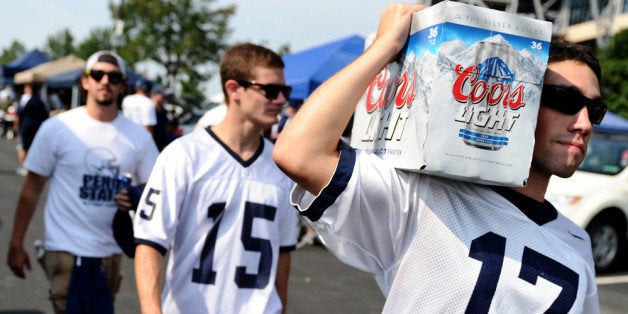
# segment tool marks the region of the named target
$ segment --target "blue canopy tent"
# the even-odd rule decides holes
[[[351,62],[364,51],[364,38],[360,36],[355,35],[296,53],[284,56],[286,85],[287,84],[293,87],[291,100],[303,100],[309,96],[313,91],[327,79]]]
[[[50,61],[48,57],[42,52],[37,49],[35,49],[21,55],[21,56],[15,59],[7,64],[2,66],[2,79],[3,83],[13,83],[13,78],[16,73],[24,71],[46,62]]]
[[[602,122],[598,125],[593,125],[596,132],[613,133],[628,134],[628,120],[625,119],[616,114],[609,112],[607,112]]]

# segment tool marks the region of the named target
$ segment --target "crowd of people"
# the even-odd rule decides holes
[[[117,103],[125,88],[126,70],[124,60],[113,51],[99,51],[90,56],[80,83],[87,95],[85,105],[48,117],[25,148],[25,179],[17,205],[9,246],[8,263],[15,276],[24,278],[32,266],[23,240],[46,183],[50,185],[44,211],[45,223],[44,255],[38,258],[50,282],[50,298],[56,313],[112,313],[116,293],[120,286],[120,265],[123,253],[134,259],[138,299],[143,313],[286,312],[291,255],[298,245],[299,213],[335,256],[353,266],[372,273],[386,298],[384,313],[449,311],[492,312],[519,310],[530,312],[600,312],[590,241],[587,233],[560,214],[544,197],[550,175],[569,177],[583,160],[594,123],[601,121],[600,64],[589,49],[568,43],[552,42],[545,84],[563,89],[546,89],[538,116],[533,159],[527,186],[519,188],[496,187],[441,178],[396,169],[374,155],[355,150],[342,140],[356,105],[373,78],[397,55],[407,41],[411,15],[425,6],[412,4],[392,4],[382,13],[375,41],[360,57],[321,85],[304,103],[290,101],[291,87],[286,85],[282,57],[267,48],[246,42],[227,49],[220,63],[220,79],[225,101],[221,118],[180,138],[167,137],[168,119],[163,106],[164,91],[144,80],[137,81],[135,94]],[[579,103],[561,103],[566,98],[584,100]],[[548,283],[538,284],[537,277],[543,277]],[[566,91],[579,97],[562,97]]]
[[[22,176],[26,176],[26,169],[22,167],[24,160],[36,133],[42,123],[51,116],[68,109],[55,93],[48,94],[46,98],[41,97],[41,83],[33,82],[14,86],[10,84],[5,85],[0,92],[0,138],[16,141],[19,165],[15,172]],[[165,104],[167,92],[161,85],[154,84],[145,78],[139,78],[135,84],[135,90],[130,93],[123,91],[123,103],[117,106],[120,111],[132,121],[144,126],[152,135],[157,146],[160,151],[171,142],[183,134],[179,126],[179,118],[175,110],[166,111]]]

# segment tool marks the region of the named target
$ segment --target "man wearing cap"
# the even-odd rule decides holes
[[[135,83],[135,94],[132,94],[125,97],[122,102],[122,111],[125,116],[136,123],[145,127],[149,132],[153,133],[153,129],[157,121],[155,109],[153,103],[148,95],[150,94],[152,86],[151,82],[145,79],[141,78]]]
[[[124,91],[126,82],[124,61],[113,51],[101,51],[94,54],[88,59],[81,85],[86,91],[86,104],[58,115],[45,121],[36,135],[24,164],[28,170],[17,205],[8,255],[8,263],[13,273],[20,278],[25,278],[25,269],[31,270],[30,259],[24,247],[25,234],[46,183],[50,177],[49,191],[44,210],[45,224],[45,249],[38,258],[50,282],[50,298],[56,313],[113,313],[113,301],[121,280],[120,270],[121,250],[113,236],[112,221],[118,209],[114,196],[118,191],[118,177],[129,173],[137,183],[146,183],[158,152],[149,132],[123,116],[117,109],[116,103],[119,95]]]

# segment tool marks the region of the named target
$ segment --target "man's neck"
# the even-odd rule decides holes
[[[512,189],[533,199],[542,203],[545,199],[545,195],[549,181],[551,175],[534,170],[532,167],[525,187],[513,187]]]
[[[243,160],[247,160],[253,156],[257,151],[261,142],[261,131],[258,127],[239,121],[235,121],[235,118],[227,115],[222,122],[212,127],[212,130],[221,141],[226,145]]]
[[[110,122],[114,120],[117,116],[117,109],[115,103],[108,106],[100,105],[94,102],[88,101],[85,106],[87,114],[94,119],[101,122]]]

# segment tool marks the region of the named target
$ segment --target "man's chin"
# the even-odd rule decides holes
[[[561,178],[568,178],[572,176],[575,172],[575,170],[571,171],[567,171],[565,172],[555,173],[554,175]]]
[[[112,105],[114,105],[115,102],[112,100],[108,101],[97,101],[97,103],[99,106],[108,107]]]
[[[564,168],[559,171],[554,172],[553,174],[561,178],[568,178],[572,176],[574,174],[578,167],[573,165],[572,165]]]

